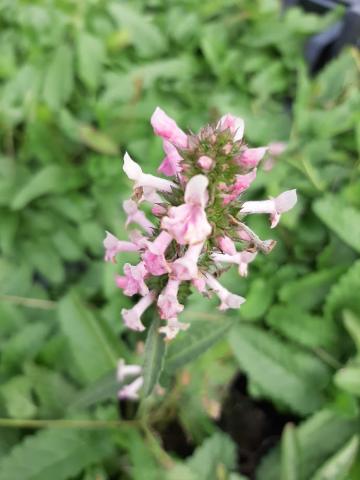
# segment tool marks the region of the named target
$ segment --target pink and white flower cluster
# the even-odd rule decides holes
[[[295,190],[286,191],[276,197],[260,201],[243,201],[243,197],[256,177],[257,166],[267,152],[267,147],[249,148],[244,141],[244,121],[229,114],[223,116],[216,125],[205,126],[197,135],[187,134],[160,108],[156,108],[151,121],[155,134],[162,139],[165,156],[158,170],[172,179],[166,179],[143,172],[142,168],[126,152],[122,169],[133,183],[133,196],[122,205],[127,216],[126,225],[137,225],[141,230],[130,231],[129,241],[121,241],[108,232],[104,241],[105,260],[114,262],[120,252],[138,252],[141,261],[136,265],[124,264],[124,274],[116,278],[116,283],[127,296],[140,295],[140,299],[132,309],[122,309],[123,321],[128,328],[142,332],[145,328],[140,317],[151,305],[155,305],[164,325],[159,328],[167,340],[173,339],[179,331],[187,329],[189,324],[180,322],[178,318],[184,308],[184,302],[192,287],[207,296],[217,295],[220,301],[219,310],[238,309],[246,299],[227,290],[217,279],[232,264],[236,265],[240,276],[245,277],[248,272],[248,266],[260,251],[268,254],[276,243],[271,240],[261,240],[243,221],[248,214],[269,214],[272,229],[278,224],[281,216],[295,205],[297,199]],[[150,221],[142,209],[143,205],[150,205],[153,217]]]

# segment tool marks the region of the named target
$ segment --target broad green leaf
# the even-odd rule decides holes
[[[144,15],[124,3],[117,3],[113,2],[109,8],[111,14],[116,22],[130,33],[130,38],[140,56],[145,57],[151,57],[156,55],[165,51],[167,47],[166,37],[162,34],[161,30]]]
[[[23,442],[14,447],[8,455],[0,461],[0,478],[5,480],[66,480],[76,477],[85,467],[96,463],[111,453],[108,433],[77,431],[79,430],[44,430],[26,437]]]
[[[73,87],[73,53],[69,45],[63,44],[58,47],[48,67],[45,78],[43,91],[44,99],[51,109],[57,110],[61,108],[69,99],[72,93]]]
[[[97,404],[104,401],[104,400],[115,399],[117,393],[119,389],[119,383],[116,377],[116,371],[111,371],[113,372],[109,373],[92,383],[84,389],[79,392],[72,400],[68,407],[70,409],[84,409]]]
[[[91,89],[96,89],[98,86],[101,78],[104,60],[105,60],[105,49],[103,44],[99,38],[87,32],[80,32],[77,38],[77,54],[78,74],[80,78],[87,87]]]
[[[225,479],[228,472],[236,467],[236,448],[230,437],[222,433],[216,433],[204,441],[201,446],[197,448],[191,458],[187,462],[187,464],[196,475],[198,480],[213,480],[215,474],[215,478],[219,478],[221,471]]]
[[[300,465],[299,470],[301,473],[300,480],[308,480],[323,463],[349,440],[353,435],[359,431],[360,424],[358,419],[347,419],[329,410],[321,410],[300,425],[296,427],[296,433],[299,444],[300,458]],[[279,448],[275,448],[263,458],[260,465],[257,470],[257,480],[279,480],[280,476],[281,468],[280,452]]]
[[[330,348],[336,346],[338,330],[332,321],[326,318],[309,314],[300,310],[296,305],[289,306],[281,305],[274,305],[270,310],[266,318],[266,323],[279,333],[287,337],[291,340],[300,344],[306,347],[313,348],[319,347]]]
[[[345,242],[358,252],[360,252],[360,212],[336,195],[330,195],[316,200],[313,207],[315,212],[321,220]]]
[[[190,328],[184,332],[173,342],[168,346],[167,353],[165,360],[165,368],[166,372],[173,372],[180,368],[187,363],[195,359],[224,337],[233,324],[233,320],[222,319],[220,318],[217,320],[197,320],[192,322]]]
[[[314,356],[280,341],[277,337],[256,327],[244,325],[238,325],[229,333],[229,342],[241,368],[258,387],[264,396],[281,404],[302,415],[306,415],[321,407],[325,399],[322,390],[323,386],[328,380],[328,372],[323,364]]]
[[[299,279],[289,282],[281,287],[279,294],[280,299],[284,302],[295,305],[299,308],[307,309],[311,309],[319,305],[327,294],[331,286],[343,271],[343,267],[337,267],[330,269],[309,274]]]
[[[299,466],[300,460],[299,462],[300,451],[299,453],[298,440],[296,434],[296,430],[292,424],[287,424],[284,429],[281,440],[281,480],[298,480],[300,477]]]
[[[360,315],[360,297],[359,293],[360,289],[360,259],[349,268],[347,272],[342,275],[339,280],[331,289],[326,299],[325,308],[325,312],[328,316],[335,315],[341,312],[342,309],[350,310],[359,315]]]
[[[37,411],[37,408],[32,397],[31,387],[31,383],[26,376],[14,376],[0,387],[0,397],[3,400],[8,416],[15,418],[25,418],[25,419],[34,417]]]
[[[85,383],[88,384],[96,380],[116,366],[117,354],[109,340],[105,332],[104,327],[99,319],[94,316],[90,309],[85,306],[79,296],[75,291],[71,291],[67,296],[60,301],[58,310],[60,323],[63,331],[67,338],[72,354],[72,356],[80,372]]]
[[[334,380],[337,386],[342,389],[350,393],[355,395],[360,396],[360,365],[349,365],[339,369],[335,376]]]
[[[24,208],[29,203],[35,199],[49,193],[55,193],[63,187],[63,183],[65,179],[63,170],[57,165],[50,165],[45,167],[34,175],[29,177],[29,181],[22,186],[13,199],[11,205],[12,209],[17,210]]]
[[[325,463],[315,474],[312,478],[312,480],[345,480],[348,478],[348,474],[354,461],[355,460],[359,445],[359,441],[358,436],[353,436],[346,444],[343,448],[329,459]]]
[[[145,352],[143,370],[144,381],[143,388],[143,396],[146,397],[150,395],[157,383],[163,367],[165,352],[165,342],[163,336],[158,332],[161,325],[161,321],[157,314],[153,319],[152,323],[149,329],[145,345]]]
[[[360,354],[360,318],[356,316],[350,311],[346,310],[344,313],[343,318],[345,327],[350,335],[356,346],[357,352],[359,356]]]

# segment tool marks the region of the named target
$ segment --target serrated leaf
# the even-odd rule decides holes
[[[315,212],[321,220],[345,242],[358,252],[360,252],[360,212],[348,204],[337,195],[326,195],[328,196],[316,200],[313,206]]]
[[[165,368],[166,372],[173,372],[180,368],[187,363],[195,359],[224,337],[233,324],[233,320],[224,320],[220,319],[216,321],[209,321],[201,320],[193,321],[189,329],[181,333],[177,339],[169,345],[165,361]]]
[[[358,436],[354,436],[348,441],[344,447],[327,461],[316,473],[312,478],[312,480],[345,480],[348,478],[348,474],[354,461],[355,460],[359,445],[359,441]]]
[[[360,425],[358,419],[348,419],[329,410],[321,410],[300,425],[296,427],[296,432],[299,444],[299,448],[301,453],[299,469],[301,473],[300,480],[308,480],[321,465],[325,462],[327,458],[335,453],[354,433],[358,432]],[[280,476],[280,452],[279,448],[275,448],[263,458],[260,465],[257,470],[257,480],[279,480]]]
[[[78,74],[80,78],[87,87],[91,89],[96,89],[99,84],[102,72],[103,64],[105,57],[105,49],[101,40],[97,37],[87,32],[80,32],[77,38],[77,52]]]
[[[300,344],[306,347],[313,348],[319,347],[332,348],[336,345],[338,332],[333,322],[328,319],[303,312],[296,306],[274,305],[270,310],[266,318],[266,323],[279,333],[287,337],[291,340]]]
[[[53,109],[56,110],[62,107],[68,100],[72,94],[73,86],[73,55],[72,51],[68,45],[64,44],[59,46],[55,52],[55,53],[46,73],[43,92],[45,102]]]
[[[73,358],[82,375],[83,379],[86,383],[92,382],[111,370],[116,366],[117,355],[107,337],[99,319],[95,318],[92,312],[85,306],[76,292],[72,290],[65,298],[60,301],[58,310],[60,323],[63,331],[66,336],[72,352]]]
[[[281,475],[280,480],[297,480],[300,478],[299,465],[299,457],[300,453],[299,450],[298,441],[295,428],[292,424],[287,424],[284,429],[281,440]]]
[[[86,432],[74,430],[44,430],[26,437],[24,441],[12,449],[10,454],[0,461],[0,478],[4,480],[66,480],[76,477],[86,466],[91,465],[103,459],[111,450],[108,440],[108,433]]]
[[[289,282],[281,287],[279,294],[281,301],[291,304],[296,304],[298,308],[311,309],[319,305],[327,294],[331,286],[334,282],[344,270],[342,267],[336,267],[331,269],[318,271],[320,272],[311,273],[299,279]]]
[[[145,345],[145,350],[143,371],[144,381],[142,393],[144,397],[149,396],[152,392],[158,381],[163,367],[165,352],[165,344],[163,336],[158,332],[161,325],[161,321],[159,317],[155,316],[149,329]]]
[[[56,192],[59,187],[62,187],[64,180],[63,170],[57,165],[50,165],[45,167],[29,178],[28,182],[24,184],[16,194],[11,203],[11,208],[14,210],[18,210],[23,208],[33,200],[39,197],[52,192]]]
[[[328,380],[328,372],[324,365],[315,357],[280,341],[277,337],[256,327],[244,325],[238,325],[229,333],[229,341],[235,356],[239,362],[240,367],[259,388],[264,396],[286,406],[290,409],[302,415],[306,415],[321,407],[324,402],[324,396],[322,392],[321,384],[326,384]]]
[[[360,316],[360,297],[359,293],[360,289],[360,260],[357,260],[348,270],[331,289],[326,299],[325,308],[325,312],[327,316],[335,315],[343,309],[351,310]]]

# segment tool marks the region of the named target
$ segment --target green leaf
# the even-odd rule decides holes
[[[2,398],[7,411],[8,416],[15,418],[31,418],[35,416],[37,409],[32,397],[31,390],[31,383],[27,377],[23,376],[15,376],[0,387],[0,395]]]
[[[39,197],[49,193],[55,192],[63,186],[64,178],[63,170],[57,165],[50,165],[45,167],[29,178],[29,181],[22,186],[13,199],[11,205],[12,209],[17,210],[24,208],[30,202]]]
[[[281,287],[279,294],[280,299],[284,302],[296,305],[298,308],[309,309],[314,308],[320,304],[327,294],[331,286],[338,277],[343,271],[343,267],[336,267],[331,269],[330,269],[308,274],[300,279],[289,282]]]
[[[343,317],[345,327],[355,343],[358,355],[360,355],[360,318],[356,316],[350,311],[346,310],[348,311],[344,311],[344,313]]]
[[[348,204],[338,196],[334,195],[328,195],[315,201],[313,208],[318,217],[332,230],[346,243],[358,252],[360,252],[360,212]]]
[[[238,325],[229,333],[229,341],[235,356],[239,362],[240,367],[259,388],[263,396],[287,406],[290,409],[302,415],[306,415],[321,407],[324,402],[323,387],[328,381],[328,372],[324,365],[314,356],[280,341],[277,337],[256,327],[244,325]]]
[[[241,317],[247,320],[252,320],[250,321],[261,319],[271,304],[274,296],[274,291],[271,287],[267,281],[261,278],[257,278],[252,282],[248,293],[246,297],[246,301],[241,310]]]
[[[235,468],[236,462],[236,448],[230,437],[222,433],[216,433],[204,441],[201,446],[197,448],[191,458],[186,462],[190,468],[196,475],[198,480],[212,480],[215,478],[221,478],[219,472],[222,472],[222,478],[226,478],[226,475],[230,470]]]
[[[9,455],[0,462],[0,478],[5,480],[66,480],[76,477],[84,468],[101,460],[111,452],[107,433],[93,432],[85,432],[74,430],[43,430],[33,435],[27,436],[24,441],[12,449]]]
[[[356,261],[332,288],[326,299],[325,310],[326,315],[333,316],[345,309],[350,310],[359,315],[360,315],[360,297],[359,293],[360,289],[360,260]]]
[[[89,385],[89,386],[79,392],[72,400],[68,407],[69,410],[84,409],[97,404],[105,400],[114,399],[119,389],[119,383],[116,377],[116,372],[112,371]]]
[[[165,368],[166,372],[173,372],[180,368],[187,363],[195,359],[224,337],[234,323],[232,320],[219,319],[215,321],[196,320],[191,322],[190,328],[184,332],[173,342],[168,346],[165,362]]]
[[[335,453],[355,433],[359,431],[360,424],[358,419],[348,419],[329,410],[321,410],[300,425],[296,427],[296,434],[299,442],[300,460],[299,472],[301,472],[300,480],[308,480],[315,471],[325,462],[327,458]],[[279,480],[280,476],[281,468],[280,452],[279,448],[275,448],[263,458],[257,472],[257,480]]]
[[[96,89],[98,86],[101,78],[104,60],[105,60],[105,49],[103,44],[99,38],[87,32],[80,32],[77,38],[77,52],[78,74],[83,83],[90,89]]]
[[[280,480],[297,480],[300,478],[299,465],[299,452],[298,441],[295,428],[292,424],[287,424],[284,429],[281,440],[281,476]]]
[[[123,3],[117,3],[113,2],[109,8],[110,12],[115,21],[121,26],[130,32],[131,40],[140,56],[145,57],[151,57],[156,55],[165,51],[167,47],[167,43],[166,38],[158,27],[151,22],[149,22],[147,17],[134,9]]]
[[[110,155],[118,155],[118,148],[116,144],[109,136],[104,133],[99,131],[92,127],[88,125],[79,125],[79,140],[89,147],[98,152]]]
[[[44,99],[50,108],[57,110],[61,108],[69,99],[72,93],[73,87],[73,54],[71,49],[68,45],[64,44],[58,47],[55,53],[46,73],[43,91]]]
[[[145,351],[143,373],[144,378],[143,395],[145,397],[149,396],[152,392],[158,381],[163,367],[165,352],[165,342],[163,336],[158,332],[161,325],[161,320],[156,314],[149,329],[145,345]]]
[[[116,365],[117,355],[107,337],[99,319],[95,318],[92,312],[85,306],[76,292],[72,290],[65,298],[60,301],[58,310],[60,323],[63,331],[67,338],[75,362],[85,383],[91,383],[106,373],[113,369]]]
[[[274,305],[270,310],[266,318],[266,323],[279,333],[285,336],[291,340],[300,344],[306,347],[313,348],[319,347],[330,348],[336,345],[338,332],[333,322],[329,319],[309,314],[300,310],[297,305],[290,306],[280,305]]]
[[[337,386],[345,391],[355,395],[360,396],[360,365],[351,365],[341,368],[335,375],[334,380]]]
[[[358,436],[354,436],[345,444],[343,448],[329,459],[315,474],[312,478],[312,480],[345,480],[348,478],[348,474],[354,461],[355,460],[359,445],[359,441]]]

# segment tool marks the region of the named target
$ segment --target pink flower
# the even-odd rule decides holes
[[[125,252],[138,251],[139,247],[135,244],[131,242],[125,241],[121,241],[115,237],[115,236],[108,232],[106,232],[106,237],[103,242],[105,250],[105,261],[110,261],[115,263],[115,258],[117,254],[121,252]]]
[[[139,391],[143,385],[144,381],[143,377],[141,376],[140,376],[131,383],[122,387],[119,391],[118,394],[118,398],[122,400],[124,399],[128,400],[132,400],[135,401],[139,399]]]
[[[160,318],[168,320],[174,318],[176,318],[179,313],[183,311],[184,307],[183,305],[179,303],[177,297],[180,284],[180,280],[169,279],[168,283],[159,296],[157,304],[158,308],[159,308]]]
[[[117,367],[117,380],[121,383],[125,381],[127,377],[135,376],[139,375],[142,371],[142,367],[138,365],[126,365],[125,360],[121,358],[118,362]]]
[[[240,213],[246,214],[259,213],[266,213],[270,214],[271,224],[271,228],[274,228],[278,223],[280,219],[282,213],[286,212],[292,208],[293,208],[297,201],[296,189],[288,191],[286,191],[281,194],[273,199],[261,201],[253,201],[245,202],[241,208]]]
[[[190,179],[186,186],[184,198],[185,203],[177,207],[172,207],[169,209],[168,216],[163,217],[161,224],[161,228],[165,229],[180,244],[193,244],[203,242],[210,234],[212,230],[206,216],[205,209],[208,199],[207,189],[208,179],[203,175],[196,175]]]
[[[224,287],[210,274],[206,272],[205,276],[208,287],[216,293],[221,301],[219,308],[221,310],[226,310],[230,308],[236,309],[240,307],[245,301],[243,297],[234,294],[230,292]]]
[[[131,223],[136,223],[144,229],[148,234],[152,234],[153,230],[155,227],[153,223],[147,219],[143,211],[139,210],[136,202],[131,199],[123,201],[123,208],[126,214],[127,214],[126,227]]]
[[[235,158],[235,162],[239,165],[244,167],[245,168],[251,168],[256,167],[261,160],[264,156],[267,150],[267,147],[257,147],[259,148],[255,148],[245,149],[243,153],[239,156]]]
[[[225,114],[227,115],[222,116],[217,124],[217,128],[221,131],[229,129],[234,136],[234,142],[242,140],[244,132],[244,123],[243,119],[234,116],[230,114]]]
[[[209,171],[212,167],[214,163],[214,162],[210,157],[203,155],[197,161],[198,166],[204,170],[205,171]]]
[[[155,204],[152,208],[152,210],[151,210],[153,214],[154,215],[158,217],[163,216],[167,211],[165,207],[161,205],[157,204]]]
[[[239,274],[244,277],[246,277],[248,273],[248,264],[254,260],[258,252],[253,252],[244,250],[244,251],[236,253],[231,255],[229,254],[225,254],[215,253],[210,256],[215,262],[235,264],[239,265]]]
[[[181,164],[182,158],[178,152],[177,148],[168,141],[164,140],[163,142],[163,146],[166,156],[158,169],[158,171],[168,176],[175,176],[182,171]]]
[[[148,190],[148,194],[152,193],[157,190],[159,191],[170,192],[172,188],[177,187],[174,183],[168,180],[160,178],[150,174],[144,174],[140,166],[125,152],[124,159],[123,169],[128,178],[134,181],[134,187],[137,188],[141,187],[151,189]]]
[[[139,301],[133,308],[129,309],[122,309],[121,313],[123,317],[125,325],[130,329],[137,331],[143,331],[145,328],[141,321],[141,316],[145,311],[153,302],[155,298],[155,294],[153,292],[149,292],[143,297]]]
[[[152,242],[147,242],[147,249],[143,255],[143,260],[148,271],[150,273],[155,276],[162,275],[169,272],[170,268],[167,261],[165,257],[165,253],[172,240],[172,236],[163,230],[156,239]]]
[[[151,118],[151,124],[154,130],[155,134],[181,148],[187,148],[187,135],[178,127],[177,123],[164,112],[161,108],[157,107],[154,112]]]
[[[148,273],[142,261],[138,265],[134,266],[127,263],[124,266],[124,270],[125,276],[116,276],[116,283],[119,288],[123,289],[125,295],[130,296],[137,294],[144,296],[149,292],[148,288],[144,281],[145,278]]]
[[[231,186],[231,190],[229,194],[223,196],[223,201],[224,205],[226,205],[235,200],[236,200],[239,195],[247,189],[248,189],[251,183],[255,180],[256,176],[256,169],[254,169],[247,174],[241,175],[236,175],[236,179],[235,183]]]
[[[236,248],[234,243],[229,237],[224,235],[225,236],[220,237],[217,239],[217,243],[220,249],[225,253],[230,255],[234,255],[237,253]]]
[[[205,279],[203,275],[199,275],[197,278],[193,278],[191,281],[192,285],[198,290],[198,292],[202,293],[202,294],[206,292],[206,283]]]
[[[263,165],[263,169],[266,171],[269,171],[274,167],[276,159],[279,156],[286,150],[287,146],[287,144],[283,142],[273,142],[268,145],[268,152],[269,154]]]
[[[204,242],[190,245],[184,255],[176,260],[171,266],[171,271],[175,278],[182,281],[191,280],[197,277],[198,273],[198,269],[197,265],[199,257],[203,248]]]
[[[176,318],[172,318],[168,320],[167,321],[167,325],[160,328],[159,327],[159,332],[165,334],[165,339],[169,341],[175,338],[177,334],[178,334],[180,330],[186,330],[189,328],[190,324],[189,323],[185,323],[179,322]]]

